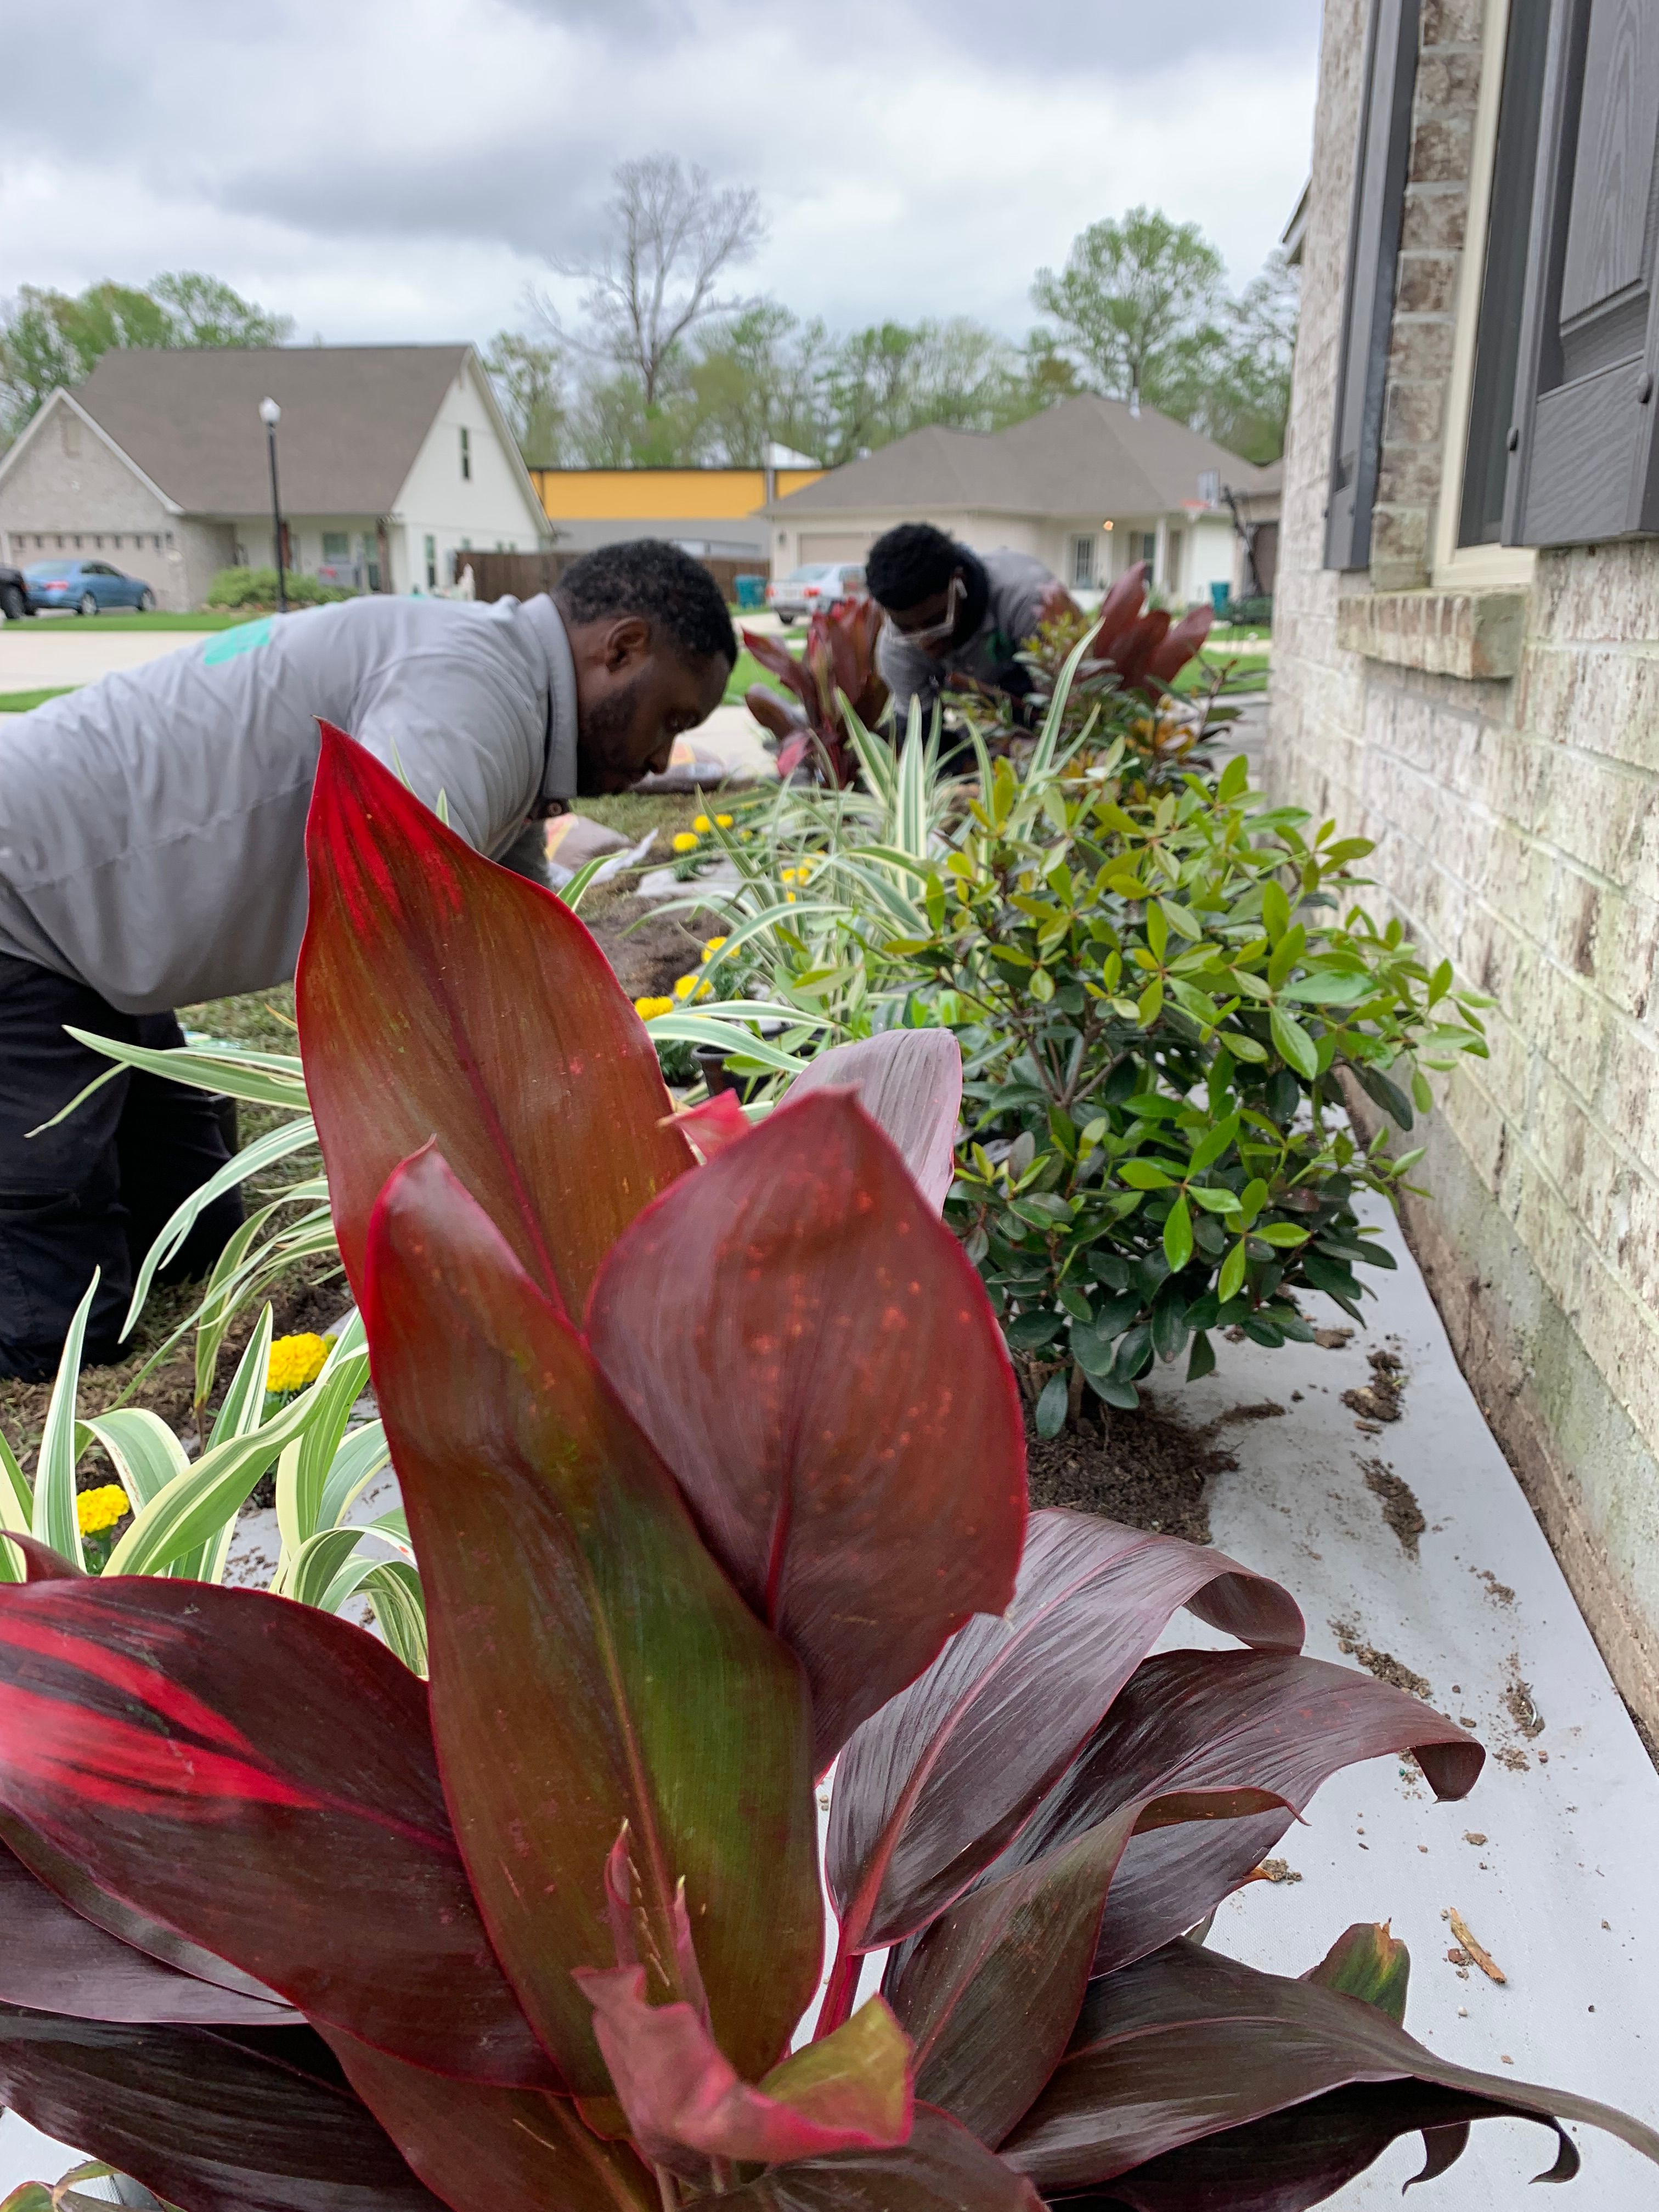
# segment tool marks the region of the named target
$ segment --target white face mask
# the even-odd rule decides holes
[[[907,630],[900,628],[890,612],[886,617],[887,625],[898,639],[909,645],[923,647],[950,641],[955,631],[962,602],[965,596],[966,584],[961,570],[953,573],[947,590],[945,614],[939,622],[921,629]]]

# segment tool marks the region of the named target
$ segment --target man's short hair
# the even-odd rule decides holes
[[[630,615],[644,617],[665,634],[690,659],[720,656],[735,665],[738,643],[721,592],[708,568],[668,541],[644,538],[607,545],[583,556],[562,572],[556,592],[572,618],[580,623]]]
[[[902,612],[948,589],[953,574],[963,567],[968,550],[935,526],[924,523],[902,523],[878,537],[868,553],[866,569],[867,588],[878,603],[890,611]]]

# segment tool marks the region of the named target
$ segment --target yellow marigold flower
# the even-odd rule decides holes
[[[672,840],[672,848],[678,853],[684,854],[695,850],[699,843],[699,837],[690,831],[682,831],[675,835]]]
[[[79,1530],[83,1537],[101,1534],[125,1516],[130,1509],[125,1492],[118,1483],[104,1486],[78,1493],[76,1498],[76,1516]]]
[[[642,1020],[649,1020],[671,1011],[674,1003],[672,998],[665,995],[640,997],[634,1001],[636,1012]]]
[[[708,833],[712,826],[710,819],[706,814],[700,814],[694,817],[692,827],[694,831],[702,836]]]
[[[295,1393],[313,1382],[327,1360],[331,1346],[322,1336],[313,1334],[301,1334],[276,1338],[270,1346],[266,1381],[267,1392],[281,1395]]]
[[[786,902],[789,903],[796,903],[796,895],[793,891],[790,891],[786,894]]]
[[[685,975],[678,979],[674,987],[675,998],[681,1000],[706,998],[713,995],[713,985],[707,981],[695,975]]]
[[[704,942],[702,950],[705,961],[710,958],[726,944],[727,939],[724,934],[714,937]]]
[[[785,868],[780,872],[780,880],[785,884],[792,884],[797,880],[797,871],[793,868]]]
[[[714,816],[714,825],[723,830],[733,827],[734,817],[729,813],[724,813]]]

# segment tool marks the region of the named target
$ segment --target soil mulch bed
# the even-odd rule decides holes
[[[1120,1522],[1205,1545],[1212,1541],[1207,1499],[1213,1478],[1237,1468],[1238,1462],[1218,1439],[1218,1432],[1231,1423],[1279,1416],[1285,1409],[1272,1401],[1235,1407],[1202,1428],[1191,1425],[1169,1409],[1149,1402],[1133,1413],[1101,1407],[1098,1422],[1085,1413],[1076,1425],[1052,1439],[1038,1437],[1027,1413],[1026,1434],[1030,1500],[1034,1506],[1064,1506],[1093,1511]]]

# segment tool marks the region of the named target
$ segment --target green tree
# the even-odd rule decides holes
[[[697,459],[719,459],[732,465],[763,465],[769,446],[778,443],[817,456],[824,440],[821,388],[832,349],[826,326],[817,319],[803,321],[779,302],[769,300],[755,304],[705,336],[686,374],[693,408],[690,427]]]
[[[293,317],[273,313],[240,296],[228,283],[198,271],[179,271],[159,275],[149,287],[149,295],[167,312],[170,333],[161,343],[180,348],[262,348],[282,345],[292,336]]]
[[[1230,451],[1261,465],[1282,455],[1290,403],[1292,362],[1299,306],[1298,276],[1275,251],[1262,271],[1224,312],[1221,355],[1191,421]]]
[[[831,463],[849,459],[931,423],[972,430],[993,430],[1033,410],[1024,396],[1019,354],[1004,337],[967,318],[907,325],[890,321],[850,333],[837,345],[824,380],[825,435],[822,457]]]
[[[520,452],[528,466],[558,466],[567,447],[568,428],[561,351],[554,345],[538,343],[521,332],[503,330],[495,336],[483,356],[483,366],[491,378]]]
[[[1224,311],[1222,257],[1194,223],[1177,224],[1158,210],[1141,206],[1091,226],[1075,239],[1063,270],[1040,270],[1032,287],[1033,303],[1054,322],[1054,331],[1039,334],[1039,342],[1071,354],[1096,387],[1109,397],[1140,399],[1185,420],[1193,410],[1224,343],[1218,324]]]

